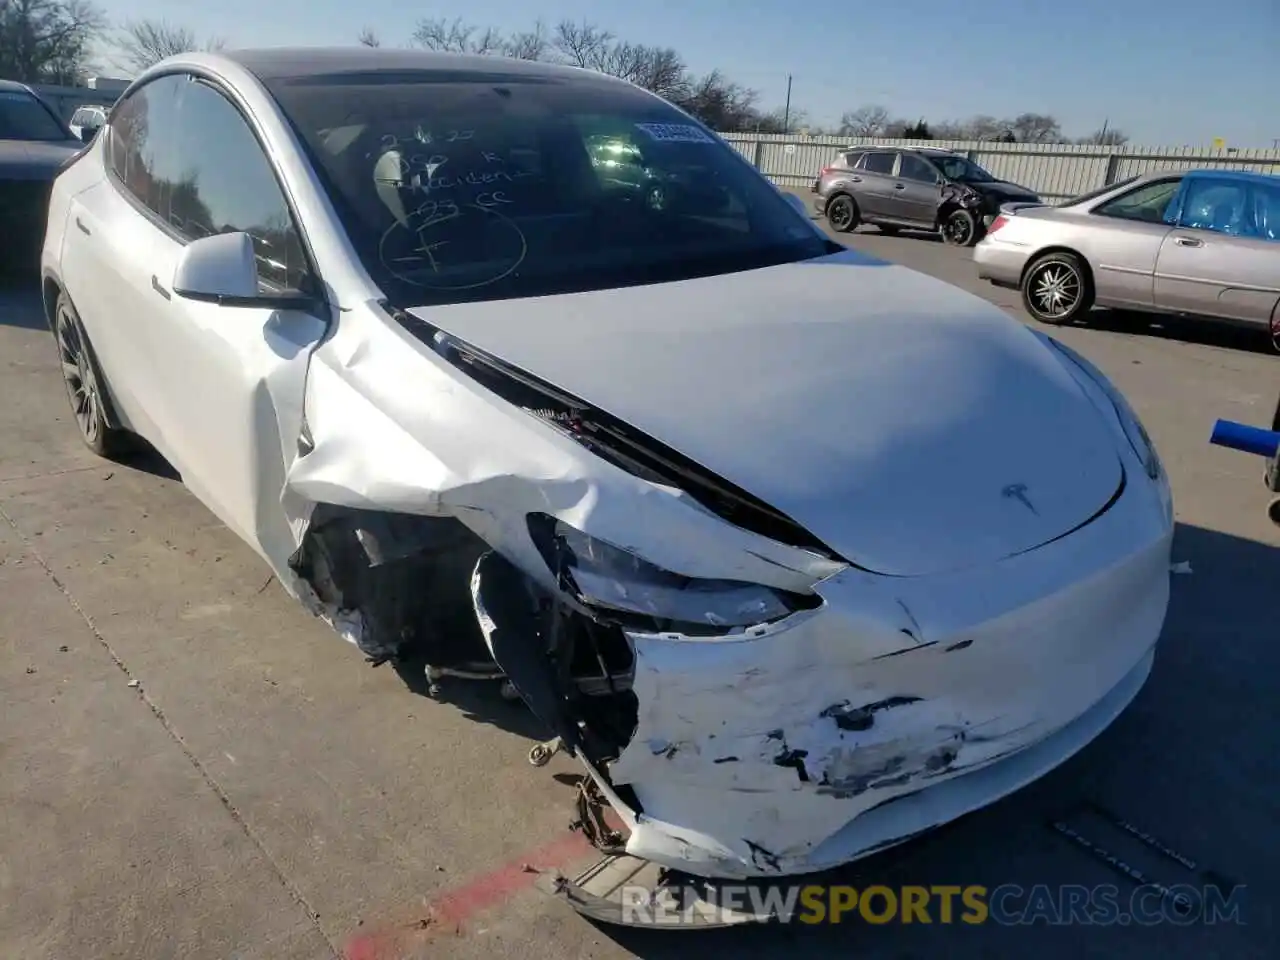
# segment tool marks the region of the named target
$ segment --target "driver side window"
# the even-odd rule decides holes
[[[928,162],[917,156],[903,153],[901,161],[901,167],[899,177],[926,183],[935,183],[938,178],[938,174]]]
[[[193,78],[185,82],[180,101],[174,145],[177,175],[169,187],[167,223],[187,241],[223,232],[244,231],[252,238],[260,280],[265,292],[306,291],[310,273],[302,242],[274,170],[251,128],[236,106],[214,87]]]

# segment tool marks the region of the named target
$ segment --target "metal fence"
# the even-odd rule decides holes
[[[843,147],[872,145],[941,147],[963,153],[997,177],[1026,186],[1053,203],[1140,173],[1160,169],[1220,168],[1280,174],[1280,149],[1216,149],[1201,147],[1160,147],[1053,144],[1009,144],[980,141],[925,141],[864,138],[808,137],[730,133],[721,136],[773,181],[782,187],[807,187]]]

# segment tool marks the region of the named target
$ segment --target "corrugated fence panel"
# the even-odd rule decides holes
[[[862,146],[932,146],[963,152],[997,177],[1027,186],[1051,202],[1060,201],[1134,175],[1162,169],[1230,169],[1280,175],[1280,149],[1216,149],[1201,147],[1159,147],[1128,145],[1116,147],[1064,144],[1008,144],[979,141],[918,141],[866,138],[806,137],[733,133],[721,136],[779,186],[795,188],[811,185],[821,168],[846,148]]]

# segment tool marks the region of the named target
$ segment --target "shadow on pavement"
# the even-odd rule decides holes
[[[399,661],[389,661],[388,666],[395,671],[408,690],[420,696],[427,697],[460,710],[467,719],[512,733],[532,741],[542,741],[551,737],[553,733],[520,701],[505,700],[500,694],[500,681],[470,680],[448,677],[442,679],[435,694],[430,693],[425,671],[428,662],[423,658],[406,658]]]
[[[1280,891],[1273,865],[1280,861],[1280,832],[1275,830],[1274,784],[1280,781],[1280,728],[1275,715],[1280,689],[1280,548],[1182,524],[1176,532],[1174,560],[1191,562],[1191,576],[1172,576],[1173,596],[1153,675],[1136,701],[1098,740],[1054,772],[991,807],[970,815],[926,837],[826,875],[819,882],[853,885],[859,892],[876,883],[898,891],[905,885],[983,885],[992,904],[996,888],[1010,884],[1005,913],[979,924],[962,922],[959,897],[950,923],[943,922],[938,899],[930,901],[928,923],[869,922],[854,908],[839,925],[798,923],[700,931],[662,930],[595,925],[599,933],[646,960],[708,957],[855,956],[886,960],[907,958],[1036,956],[1037,960],[1078,960],[1081,956],[1266,957]],[[1148,882],[1238,889],[1239,919],[1207,923],[1202,912],[1185,919],[1157,906],[1155,922],[1141,921],[1134,893],[1140,883],[1105,861],[1098,848],[1139,871]],[[1100,804],[1184,857],[1194,871],[1108,824],[1081,827],[1096,847],[1091,852],[1053,828],[1053,823],[1090,803]],[[1119,910],[1109,922],[1070,921],[1069,884],[1095,891],[1108,884],[1114,886]],[[1026,912],[1039,885],[1038,920]]]
[[[1076,325],[1088,328],[1229,349],[1272,355],[1278,353],[1266,331],[1224,323],[1134,311],[1096,309],[1090,313],[1088,319]]]
[[[48,324],[43,311],[37,274],[28,272],[10,273],[0,271],[0,326],[8,326],[25,329],[48,330]]]

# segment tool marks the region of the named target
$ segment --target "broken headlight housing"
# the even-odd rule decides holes
[[[547,514],[530,514],[528,523],[533,542],[555,576],[560,589],[602,618],[626,628],[656,632],[675,632],[706,636],[735,633],[752,626],[779,620],[797,611],[817,607],[822,601],[815,595],[802,595],[747,582],[690,577],[660,568],[628,550],[590,536]]]

